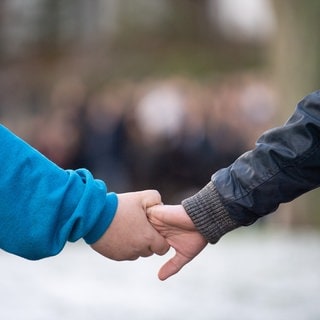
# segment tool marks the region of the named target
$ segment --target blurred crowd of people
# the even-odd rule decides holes
[[[252,147],[258,135],[272,124],[276,110],[274,94],[270,87],[262,80],[247,75],[230,77],[219,83],[203,84],[185,79],[174,79],[146,81],[137,83],[121,83],[90,92],[79,79],[63,80],[53,88],[48,106],[26,118],[28,129],[22,134],[27,141],[63,168],[73,168],[86,167],[98,178],[106,181],[110,191],[121,192],[151,188],[155,188],[160,191],[165,202],[176,202],[205,185],[213,173],[220,168],[228,165],[240,154]],[[10,127],[14,130],[15,123],[10,123]]]

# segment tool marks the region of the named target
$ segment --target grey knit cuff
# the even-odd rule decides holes
[[[182,204],[184,208],[201,234],[205,237],[208,242],[214,244],[226,233],[240,226],[240,224],[232,219],[222,203],[220,196],[213,183],[209,182],[205,187],[193,196],[182,201]]]

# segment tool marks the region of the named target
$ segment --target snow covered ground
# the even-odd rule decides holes
[[[88,248],[82,243],[68,245],[61,255],[35,262],[28,261],[3,252],[0,253],[1,268],[0,285],[0,318],[6,320],[100,320],[104,319],[127,320],[187,320],[191,319],[204,320],[271,320],[320,320],[320,234],[313,232],[261,232],[249,227],[226,235],[216,246],[209,246],[197,258],[174,277],[164,282],[158,280],[156,274],[159,267],[174,252],[170,252],[164,257],[154,257],[141,259],[133,262],[116,262],[105,259]]]

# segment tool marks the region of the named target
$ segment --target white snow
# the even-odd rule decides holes
[[[192,262],[177,275],[163,282],[158,280],[156,274],[161,264],[173,254],[172,250],[164,257],[145,258],[132,262],[115,262],[104,258],[82,243],[68,245],[62,253],[55,257],[33,262],[1,252],[0,303],[0,318],[7,320],[74,320],[130,319],[135,320],[187,320],[191,319],[204,320],[210,319],[225,320],[271,320],[315,320],[320,318],[320,234],[312,231],[298,232],[262,232],[252,227],[233,232],[226,236],[215,246],[210,245]]]

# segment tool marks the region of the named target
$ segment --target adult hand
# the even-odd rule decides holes
[[[147,190],[146,191],[118,194],[118,208],[114,218],[111,224],[102,237],[95,243],[91,245],[93,249],[108,258],[119,261],[124,260],[134,260],[140,257],[146,257],[155,253],[159,255],[163,255],[169,250],[169,246],[167,242],[151,225],[147,218],[146,211],[148,207],[161,203],[161,196],[156,190]]]
[[[205,248],[207,242],[203,236],[197,231],[192,221],[184,209],[182,205],[176,205],[172,206],[166,205],[158,205],[148,209],[147,212],[149,220],[152,224],[175,250],[176,252],[174,256],[163,265],[158,274],[159,280],[164,280],[178,272],[182,267],[188,263]]]

